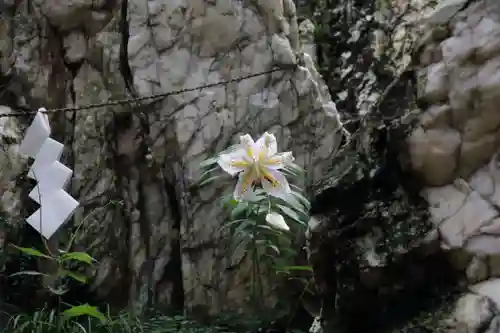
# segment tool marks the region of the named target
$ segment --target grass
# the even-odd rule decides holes
[[[31,314],[20,314],[13,316],[8,320],[7,327],[0,332],[5,333],[119,333],[195,333],[225,333],[258,332],[261,327],[269,327],[269,323],[264,320],[241,316],[233,315],[227,315],[212,319],[210,322],[202,323],[184,316],[169,316],[161,314],[156,314],[142,318],[134,317],[128,313],[124,312],[115,316],[107,315],[105,321],[98,320],[94,318],[86,317],[75,320],[66,320],[57,314],[56,310],[44,309]]]

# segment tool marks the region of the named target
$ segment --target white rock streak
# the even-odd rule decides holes
[[[42,112],[46,109],[40,108],[32,123],[28,129],[19,149],[20,153],[34,159],[34,161],[28,173],[29,178],[36,180],[37,184],[33,190],[29,193],[29,197],[39,204],[40,208],[33,214],[27,218],[27,223],[37,230],[42,236],[48,239],[69,219],[74,211],[78,207],[79,203],[66,192],[65,189],[72,175],[73,171],[59,162],[64,148],[62,144],[50,138],[51,130],[47,115]]]

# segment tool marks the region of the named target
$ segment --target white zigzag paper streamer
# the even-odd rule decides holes
[[[51,130],[48,118],[44,112],[45,108],[40,108],[37,113],[32,123],[28,129],[19,149],[20,153],[34,159],[34,161],[28,173],[28,177],[37,181],[35,188],[29,193],[29,197],[39,204],[40,208],[33,214],[26,219],[27,223],[37,230],[41,235],[48,239],[70,218],[77,207],[80,204],[64,190],[73,174],[73,171],[59,162],[64,148],[62,144],[50,138]]]

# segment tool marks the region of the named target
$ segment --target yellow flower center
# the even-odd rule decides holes
[[[272,187],[276,188],[280,185],[279,181],[275,178],[268,172],[266,168],[262,167],[260,167],[259,170],[262,177],[271,183]]]
[[[248,162],[243,160],[232,160],[231,162],[231,166],[238,168],[247,168],[248,166]]]

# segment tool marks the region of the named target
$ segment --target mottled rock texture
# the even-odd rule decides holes
[[[456,311],[450,315],[451,305],[441,318],[452,317],[452,321],[436,332],[498,332],[498,308],[494,303],[500,271],[499,205],[496,185],[500,176],[498,162],[500,118],[499,114],[500,5],[498,1],[482,0],[472,1],[444,0],[432,11],[418,6],[426,1],[396,1],[374,13],[360,2],[353,1],[364,18],[354,16],[349,19],[334,11],[330,24],[336,21],[349,26],[349,33],[339,36],[340,42],[351,46],[335,55],[338,77],[327,77],[329,83],[338,94],[334,95],[341,114],[363,114],[376,125],[363,127],[355,122],[347,123],[346,127],[371,131],[365,141],[357,142],[349,158],[357,160],[347,168],[340,166],[333,187],[323,193],[322,207],[310,223],[308,235],[310,254],[323,304],[323,328],[325,332],[341,331],[342,325],[362,325],[358,318],[363,316],[366,332],[384,328],[366,313],[390,320],[389,327],[413,311],[412,305],[446,292],[447,287],[464,296],[456,305]],[[393,186],[389,185],[392,178],[382,174],[390,164],[390,143],[397,146],[401,137],[394,134],[397,127],[410,130],[405,137],[399,160],[410,173],[398,174],[393,168],[388,172],[398,177]],[[411,203],[414,198],[412,188],[424,199],[429,218],[418,214],[420,207]],[[409,76],[413,77],[412,94],[400,88]],[[392,298],[396,308],[386,307],[388,297],[403,291],[403,298]],[[414,6],[419,9],[409,12],[393,10],[400,5],[404,8]],[[367,32],[373,33],[375,45],[369,50]],[[372,14],[381,26],[366,24]],[[433,308],[428,304],[420,308],[432,315]],[[435,287],[435,296],[423,294]],[[384,139],[382,145],[376,144],[380,137]],[[397,58],[391,50],[400,51]],[[380,151],[386,152],[380,159]]]
[[[500,32],[500,2],[484,0],[460,5],[458,1],[448,3],[457,8],[451,17],[441,17],[443,10],[439,8],[428,17],[429,33],[423,37],[418,54],[419,58],[420,99],[426,106],[421,117],[419,126],[408,140],[413,169],[421,175],[426,187],[422,193],[430,205],[431,218],[439,231],[442,248],[451,253],[455,267],[465,272],[469,282],[473,283],[494,277],[500,277],[500,241],[498,237],[499,223],[499,194],[496,188],[500,174],[497,157],[500,141],[500,114],[498,108],[500,100],[500,78],[499,74],[500,44],[497,38]]]
[[[66,144],[65,163],[75,171],[71,186],[71,194],[80,201],[82,206],[74,218],[59,235],[63,240],[65,233],[90,213],[83,226],[76,245],[81,249],[87,249],[100,260],[91,288],[100,296],[142,307],[153,302],[175,306],[200,307],[210,312],[232,307],[245,301],[246,272],[243,265],[234,265],[238,260],[225,253],[218,232],[222,216],[216,200],[220,194],[230,189],[232,183],[219,183],[201,190],[194,188],[199,162],[210,155],[223,149],[242,133],[260,134],[267,130],[276,134],[281,148],[294,152],[297,162],[310,171],[310,181],[315,182],[321,177],[339,143],[341,125],[327,90],[316,71],[311,57],[302,53],[295,9],[293,1],[169,0],[139,1],[102,0],[26,1],[7,4],[0,21],[0,57],[3,103],[17,109],[76,107],[122,98],[139,97],[225,81],[278,67],[287,68],[269,74],[138,103],[107,106],[79,112],[60,112],[50,116],[57,139]],[[7,221],[21,222],[25,193],[16,184],[26,182],[20,177],[27,163],[16,153],[24,126],[30,122],[29,117],[0,118],[0,176],[1,186],[0,209]],[[303,41],[308,29],[306,25],[301,31]]]

